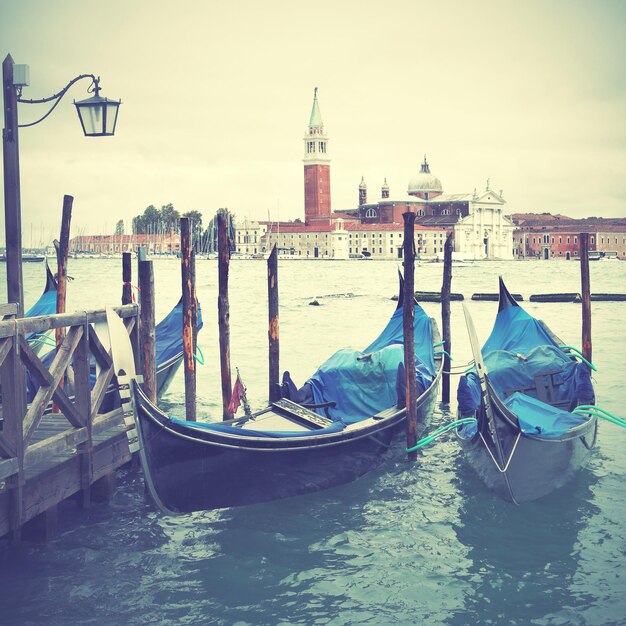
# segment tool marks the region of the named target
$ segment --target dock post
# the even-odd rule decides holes
[[[140,347],[143,378],[143,390],[152,403],[157,404],[156,357],[155,312],[154,283],[154,277],[152,261],[138,261],[139,269],[138,273],[141,305],[140,314]]]
[[[123,281],[122,298],[121,300],[123,305],[132,303],[132,256],[130,252],[124,252],[122,256],[122,277]]]
[[[184,358],[185,404],[187,421],[196,421],[196,375],[194,357],[195,338],[197,330],[194,324],[194,316],[197,321],[197,314],[193,315],[196,308],[194,276],[192,274],[192,266],[193,254],[191,242],[190,219],[183,216],[180,220],[181,242],[181,267],[182,289],[183,322],[182,327]]]
[[[229,408],[232,392],[231,381],[230,346],[228,280],[230,255],[228,237],[228,214],[226,209],[220,209],[217,214],[218,240],[218,319],[222,393],[223,407],[223,419],[227,420],[233,418]]]
[[[454,236],[454,232],[450,231],[447,235],[444,248],[444,257],[443,280],[441,293],[442,321],[442,335],[444,352],[443,359],[442,390],[442,402],[449,404],[450,400],[450,384],[451,350],[450,297],[451,291],[452,269],[452,252]]]
[[[414,299],[414,273],[415,261],[414,230],[415,214],[411,212],[405,212],[403,216],[404,222],[404,237],[403,248],[404,264],[403,325],[404,347],[404,363],[406,375],[406,427],[407,449],[411,448],[417,444],[417,409],[416,404],[417,394],[415,360],[414,331],[414,318],[415,314]],[[408,461],[413,462],[417,459],[417,451],[412,451],[407,454]]]
[[[589,260],[589,233],[579,233],[580,251],[581,280],[582,310],[582,354],[587,361],[592,362],[592,346],[591,323],[590,279]]]
[[[14,61],[9,53],[4,60],[2,67],[3,72],[4,120],[3,142],[5,225],[5,230],[7,278],[7,302],[19,304],[19,316],[24,315],[24,301],[22,263],[22,235],[18,133],[18,116],[16,88],[13,83]]]
[[[57,291],[56,314],[66,313],[67,284],[67,272],[69,244],[73,197],[69,195],[64,195],[63,201],[60,237],[60,241],[57,248]],[[57,351],[62,344],[65,337],[65,328],[56,328],[55,333]],[[65,376],[63,376],[59,383],[59,388],[63,388]],[[58,413],[59,409],[55,402],[53,405],[53,412]]]
[[[280,398],[279,387],[279,309],[277,248],[275,243],[267,260],[268,278],[268,331],[269,353],[269,401],[272,402]]]
[[[6,478],[6,485],[9,491],[9,516],[10,538],[13,543],[19,543],[21,539],[21,530],[24,517],[24,509],[23,494],[25,481],[24,470],[24,447],[23,422],[26,411],[26,401],[24,375],[24,369],[21,362],[17,345],[19,338],[16,332],[12,340],[12,345],[9,353],[0,367],[0,378],[2,389],[13,390],[13,392],[4,394],[2,400],[2,408],[4,419],[0,444],[4,456],[16,458],[17,468],[14,474]],[[17,305],[16,313],[17,317],[21,317],[22,313]]]

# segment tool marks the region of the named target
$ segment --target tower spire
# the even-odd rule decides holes
[[[309,223],[313,221],[330,219],[331,213],[330,180],[330,160],[327,150],[328,137],[325,132],[318,101],[317,94],[318,90],[315,86],[313,103],[307,131],[304,137],[304,181],[305,203],[305,222]]]

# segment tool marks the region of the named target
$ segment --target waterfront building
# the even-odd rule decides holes
[[[626,260],[626,218],[594,218],[576,219],[561,215],[552,215],[548,213],[536,214],[525,214],[519,213],[511,216],[516,225],[514,233],[514,248],[516,258],[534,258],[542,260],[563,259],[568,260],[578,258],[580,254],[579,234],[589,233],[589,250],[593,256]]]
[[[503,214],[505,202],[502,195],[491,189],[488,183],[484,193],[444,195],[442,183],[431,171],[426,156],[417,173],[408,182],[406,195],[392,197],[386,177],[380,188],[380,198],[373,202],[368,201],[368,188],[363,176],[358,187],[358,206],[342,211],[332,211],[331,201],[329,137],[324,126],[315,88],[312,108],[304,138],[304,221],[286,222],[255,222],[252,226],[248,219],[236,225],[237,231],[243,230],[246,235],[237,236],[236,249],[240,254],[267,254],[275,243],[283,255],[300,258],[340,259],[353,257],[388,258],[402,258],[403,213],[410,211],[416,213],[415,236],[417,257],[433,259],[443,256],[443,243],[448,232],[455,231],[455,252],[466,259],[513,259],[513,223]],[[259,248],[251,244],[253,240],[260,243]]]
[[[86,256],[103,255],[114,255],[126,252],[135,252],[140,247],[145,247],[149,255],[174,255],[180,253],[180,235],[175,233],[165,235],[149,234],[115,235],[79,235],[69,240],[69,253],[73,255],[82,254]]]

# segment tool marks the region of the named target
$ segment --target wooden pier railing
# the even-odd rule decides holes
[[[2,394],[0,430],[0,537],[9,533],[14,540],[19,540],[23,529],[42,516],[47,520],[55,518],[56,505],[67,497],[78,495],[81,506],[88,506],[94,484],[110,476],[113,471],[131,459],[116,387],[112,386],[114,372],[110,350],[102,344],[93,326],[106,323],[105,311],[89,311],[32,318],[18,318],[16,304],[0,306],[0,383]],[[38,356],[26,339],[29,335],[58,329],[66,331],[62,343],[48,359],[41,352]],[[135,349],[137,345],[138,308],[130,304],[115,309],[123,318]],[[50,412],[53,401],[60,413]]]

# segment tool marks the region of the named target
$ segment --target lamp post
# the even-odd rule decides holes
[[[92,82],[87,91],[96,94],[85,100],[74,102],[85,136],[110,136],[114,134],[120,102],[100,97],[99,77],[89,74],[83,74],[74,78],[59,92],[47,98],[37,99],[22,99],[22,87],[29,85],[27,65],[16,65],[9,54],[3,63],[4,128],[3,135],[4,185],[6,250],[7,284],[7,301],[19,304],[19,315],[23,315],[24,306],[22,270],[22,240],[18,128],[36,125],[49,116],[72,85],[81,79],[90,78]],[[48,112],[35,122],[19,125],[17,107],[19,102],[27,104],[39,104],[54,102]]]

